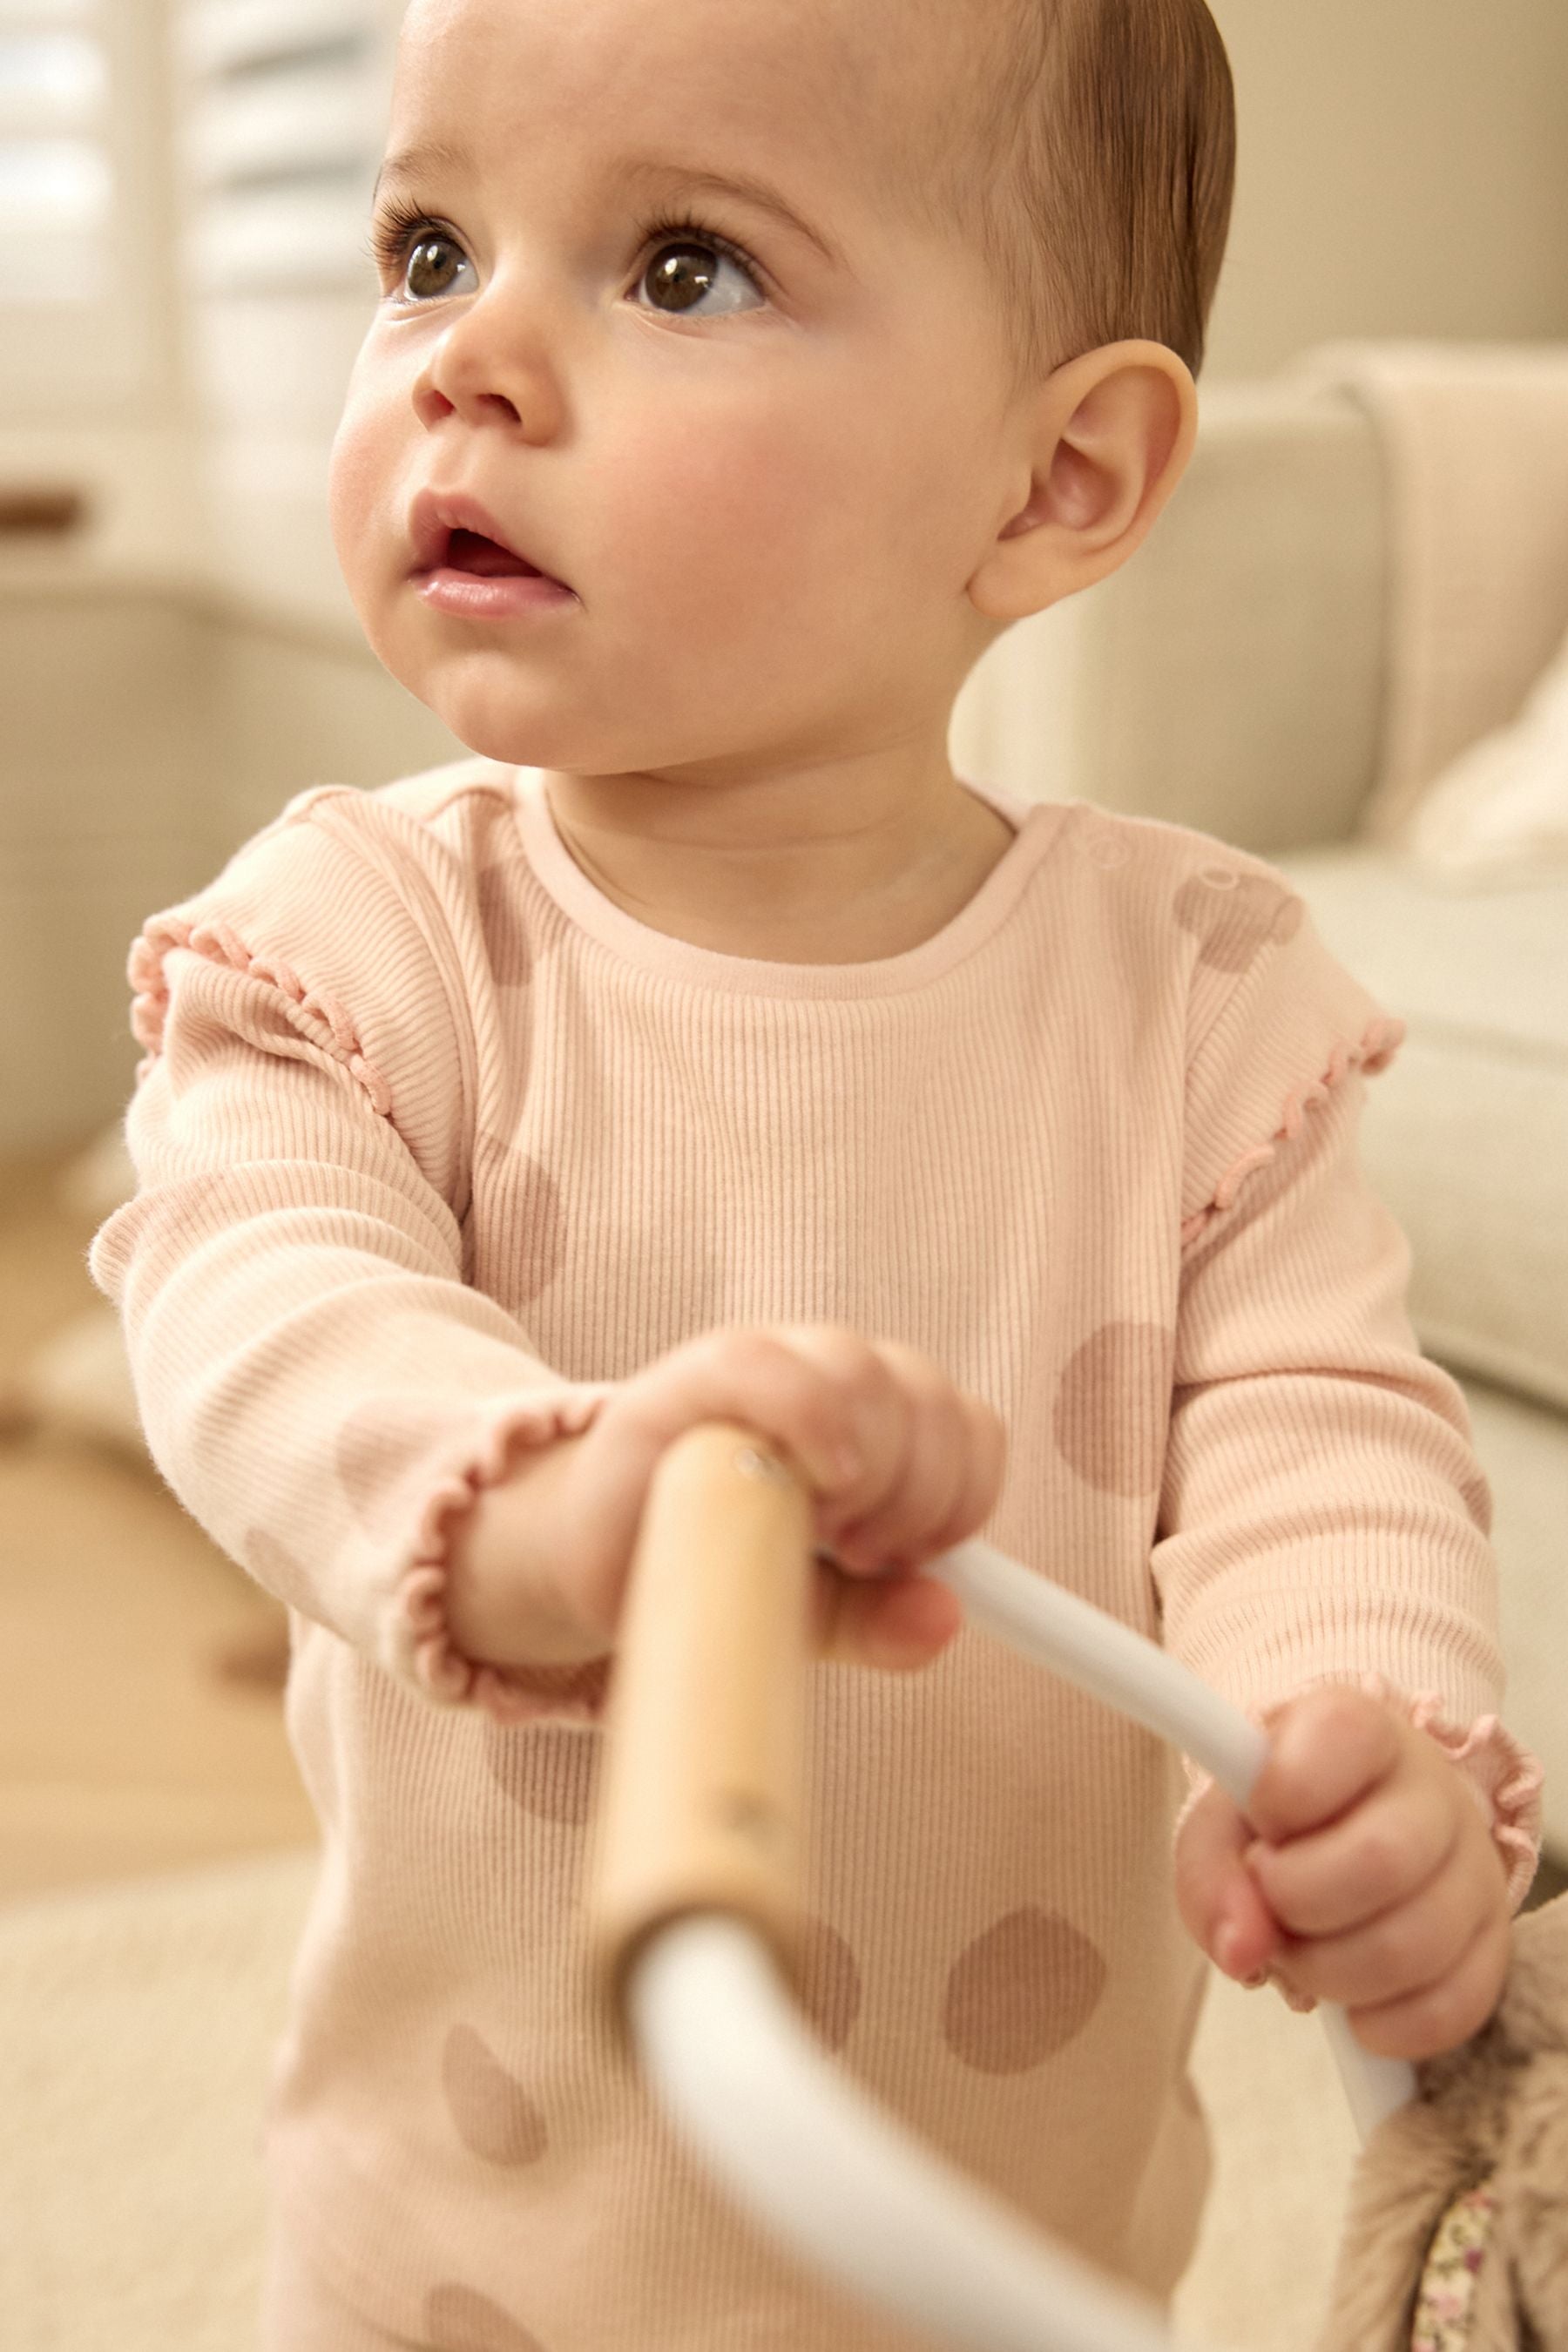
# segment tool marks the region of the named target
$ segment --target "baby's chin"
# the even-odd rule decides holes
[[[470,752],[506,764],[541,767],[571,764],[566,755],[583,749],[585,730],[568,715],[545,708],[552,691],[547,688],[531,694],[527,682],[508,672],[508,656],[493,643],[433,661],[425,648],[416,654],[395,632],[379,631],[364,621],[367,641],[384,670],[415,698],[426,706]]]
[[[568,774],[619,774],[658,766],[663,747],[644,729],[615,731],[599,723],[584,723],[581,714],[531,707],[523,691],[497,695],[491,680],[407,676],[394,670],[401,684],[424,703],[469,752],[504,765],[555,771]]]
[[[605,709],[605,699],[510,651],[494,637],[435,650],[422,633],[400,625],[400,614],[361,612],[366,640],[385,671],[433,713],[468,752],[501,764],[586,776],[688,775],[693,782],[715,782],[824,753],[842,714],[780,696],[773,709],[726,707],[714,696],[700,667],[665,692],[668,707],[655,708],[658,688],[627,681],[626,709]]]
[[[734,740],[710,714],[673,715],[664,723],[649,723],[648,713],[632,713],[623,721],[583,710],[578,691],[574,708],[560,708],[560,688],[505,677],[493,648],[488,655],[471,652],[450,664],[399,663],[374,646],[385,669],[436,716],[468,752],[501,764],[587,776],[676,773],[685,770],[726,773],[736,761],[750,762],[765,754],[762,744]]]

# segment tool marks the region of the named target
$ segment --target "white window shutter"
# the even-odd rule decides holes
[[[9,418],[49,424],[146,395],[165,359],[172,271],[153,229],[154,168],[141,125],[148,96],[147,19],[157,0],[0,0],[0,404]]]
[[[373,320],[380,290],[367,247],[372,192],[385,142],[396,39],[405,0],[172,0],[183,306],[199,446],[198,473],[211,578],[248,604],[353,623],[326,529],[326,479],[329,451],[353,361]]]
[[[325,287],[371,291],[374,280],[365,251],[369,203],[384,133],[397,16],[384,0],[185,0],[176,31],[187,283],[195,296],[263,290],[281,295]]]
[[[82,305],[100,300],[106,274],[106,235],[114,193],[107,137],[109,70],[98,11],[89,0],[0,0],[0,304]]]

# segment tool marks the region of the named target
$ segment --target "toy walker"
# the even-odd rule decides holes
[[[689,1431],[666,1451],[651,1482],[623,1614],[595,1832],[590,1929],[603,1998],[677,2126],[728,2192],[807,2264],[931,2342],[977,2352],[1173,2352],[1160,2313],[1134,2291],[1096,2272],[916,2140],[820,2049],[791,1996],[803,1926],[800,1851],[813,1503],[805,1486],[753,1431],[719,1421]],[[1466,2052],[1417,2069],[1363,2052],[1340,2008],[1319,2007],[1364,2143],[1324,2352],[1568,2352],[1568,1901],[1516,1923],[1514,1971],[1498,2017]],[[984,1543],[972,1539],[924,1567],[961,1595],[968,1619],[1178,1747],[1208,1770],[1244,1811],[1267,1754],[1267,1736],[1159,1647]],[[1499,2226],[1542,2162],[1536,2107],[1560,2128],[1547,2163],[1544,2233]]]

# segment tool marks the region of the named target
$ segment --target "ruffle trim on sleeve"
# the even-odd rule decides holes
[[[390,1117],[393,1093],[384,1075],[364,1055],[351,1015],[338,1000],[310,991],[284,959],[254,955],[232,927],[221,921],[195,921],[174,913],[154,917],[132,945],[126,972],[134,995],[131,1014],[132,1032],[147,1051],[134,1076],[138,1084],[148,1075],[162,1049],[170,993],[164,966],[170,950],[181,947],[274,986],[289,1000],[291,1015],[312,1044],[342,1062],[361,1085],[377,1115]]]
[[[499,1668],[466,1658],[453,1643],[447,1617],[447,1524],[454,1513],[468,1510],[479,1493],[501,1482],[521,1448],[579,1433],[592,1423],[616,1385],[603,1382],[510,1402],[487,1433],[470,1466],[447,1474],[427,1499],[416,1535],[416,1555],[402,1579],[395,1603],[393,1634],[398,1665],[437,1705],[479,1706],[500,1726],[512,1727],[545,1718],[595,1723],[603,1715],[612,1664],[610,1656],[561,1667]]]
[[[1212,1199],[1182,1223],[1179,1240],[1184,1252],[1201,1236],[1214,1219],[1229,1208],[1248,1176],[1273,1160],[1279,1145],[1298,1135],[1308,1111],[1324,1103],[1351,1069],[1358,1067],[1373,1076],[1387,1066],[1405,1036],[1408,1025],[1401,1019],[1382,1014],[1369,1024],[1358,1046],[1336,1041],[1323,1076],[1286,1097],[1280,1125],[1268,1140],[1255,1147],[1235,1161],[1218,1180]]]

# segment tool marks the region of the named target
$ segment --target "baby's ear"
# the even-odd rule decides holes
[[[1090,352],[1056,370],[1025,408],[1023,462],[1030,468],[1026,503],[1006,520],[967,587],[970,601],[985,616],[1005,622],[1022,618],[1095,583],[1121,567],[1142,543],[1185,470],[1197,435],[1197,392],[1189,370],[1174,351],[1151,341],[1124,341]]]

